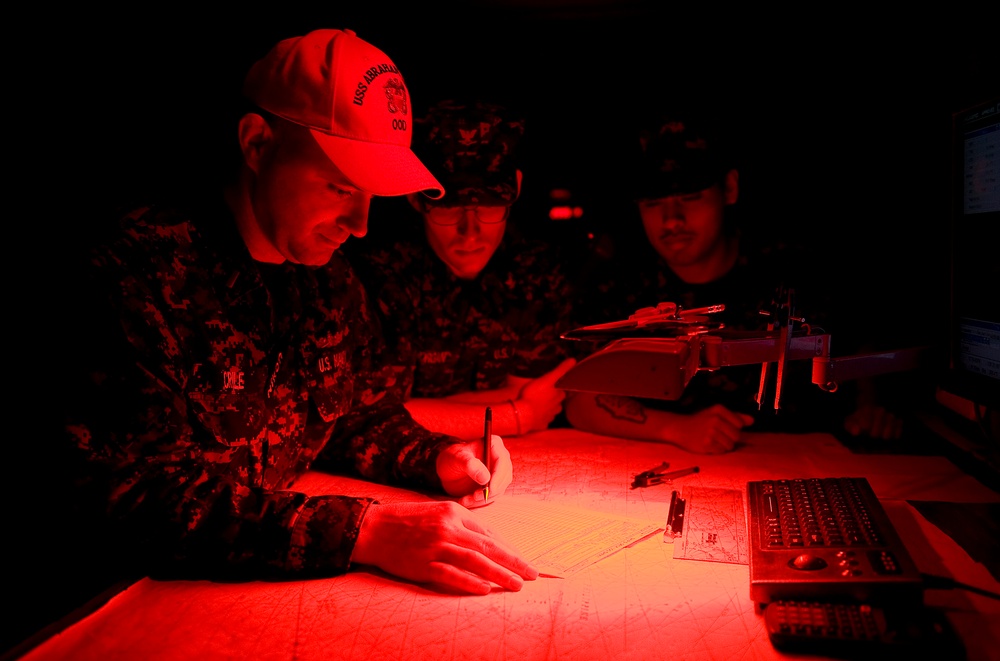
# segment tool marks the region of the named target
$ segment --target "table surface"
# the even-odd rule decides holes
[[[96,610],[40,643],[21,658],[32,661],[51,659],[333,659],[375,661],[379,659],[497,660],[618,659],[764,659],[787,658],[769,643],[761,612],[750,599],[748,565],[676,558],[661,534],[654,534],[566,578],[538,578],[516,593],[496,589],[487,596],[448,596],[376,573],[357,571],[333,578],[281,582],[137,581]],[[1000,496],[940,456],[853,454],[829,434],[746,434],[746,441],[736,452],[712,456],[691,454],[670,445],[615,439],[568,429],[555,429],[505,440],[514,460],[514,481],[506,494],[665,523],[672,489],[698,487],[745,490],[747,480],[858,475],[868,479],[922,572],[948,577],[988,592],[1000,593],[1000,586],[987,569],[908,502],[998,503]],[[1000,659],[1000,602],[973,590],[931,590],[925,592],[925,603],[943,610],[965,644],[968,659]],[[424,495],[312,471],[296,485],[305,492],[373,493],[383,500],[426,499]],[[701,471],[668,484],[630,490],[633,475],[665,461],[675,468],[698,465]]]

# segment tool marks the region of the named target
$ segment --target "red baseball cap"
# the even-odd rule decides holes
[[[262,109],[307,128],[328,157],[357,187],[374,195],[391,196],[422,192],[433,199],[442,197],[445,189],[411,150],[413,123],[409,93],[398,69],[385,53],[360,38],[351,30],[319,29],[302,36],[282,40],[264,57],[252,66],[244,82],[244,94]]]

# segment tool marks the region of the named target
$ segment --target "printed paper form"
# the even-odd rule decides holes
[[[488,505],[474,511],[484,519],[490,527],[515,548],[543,574],[559,577],[567,577],[608,556],[662,529],[658,523],[527,498],[503,497]]]

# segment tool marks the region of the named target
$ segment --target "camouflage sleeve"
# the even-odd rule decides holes
[[[339,419],[330,442],[325,446],[317,463],[317,467],[324,467],[327,461],[342,462],[341,457],[349,457],[360,476],[371,481],[425,491],[443,492],[436,470],[436,458],[444,447],[462,441],[453,437],[429,431],[414,421],[404,406],[396,399],[383,396],[378,401],[357,406]]]
[[[337,464],[350,463],[358,474],[368,480],[423,490],[442,491],[442,486],[436,472],[436,458],[443,447],[461,441],[457,438],[429,431],[414,420],[403,404],[406,389],[397,382],[401,370],[406,371],[406,366],[398,364],[400,353],[388,350],[374,304],[363,288],[360,293],[360,309],[350,314],[356,327],[351,329],[367,339],[353,357],[353,372],[358,378],[355,388],[355,398],[349,410],[338,419],[331,438],[318,459],[318,467],[330,462]]]
[[[161,265],[149,265],[149,255],[136,249],[105,253],[88,272],[95,277],[86,289],[112,293],[93,302],[92,314],[111,305],[107,326],[93,325],[92,342],[81,357],[87,379],[67,409],[66,432],[79,469],[74,472],[82,494],[98,498],[92,504],[110,519],[117,541],[128,546],[118,554],[134,561],[140,572],[187,576],[230,576],[247,577],[328,575],[346,572],[362,518],[373,499],[333,495],[314,497],[286,489],[295,473],[282,483],[256,483],[248,472],[247,445],[225,445],[199,424],[185,391],[185,376],[194,373],[197,359],[185,350],[185,327],[174,317],[175,306],[191,306],[192,300],[165,302]]]
[[[558,259],[551,259],[548,246],[541,244],[519,254],[517,260],[521,282],[525,283],[519,295],[523,297],[524,312],[520,315],[518,333],[519,341],[515,349],[515,358],[512,370],[516,376],[536,378],[556,367],[560,362],[571,355],[570,342],[561,338],[562,334],[573,327],[573,285]]]

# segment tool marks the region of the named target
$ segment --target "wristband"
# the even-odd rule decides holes
[[[508,402],[511,406],[513,410],[514,415],[516,424],[516,435],[520,436],[522,434],[521,425],[520,413],[513,399],[509,399]]]

